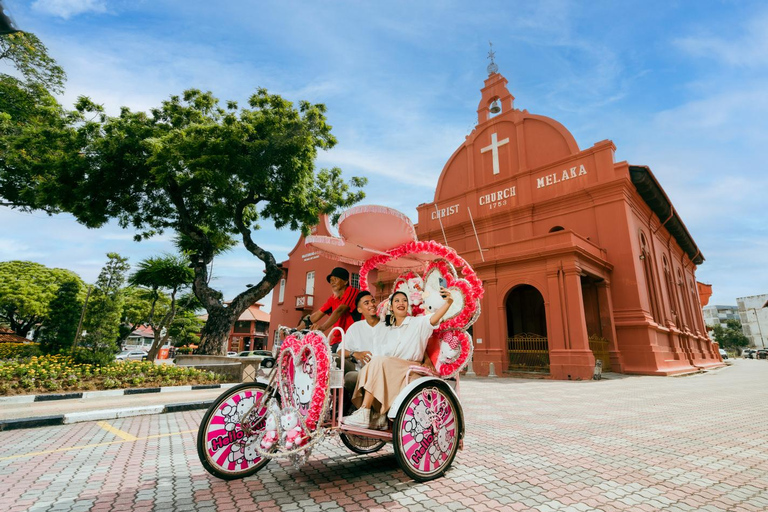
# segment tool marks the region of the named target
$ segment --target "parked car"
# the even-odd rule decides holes
[[[237,357],[262,357],[260,358],[268,357],[272,357],[272,352],[264,350],[257,350],[253,351],[243,351],[237,354]]]
[[[142,361],[147,359],[147,353],[143,351],[137,350],[125,350],[115,355],[115,361],[136,360]]]
[[[227,351],[227,357],[234,357],[238,356],[238,353],[233,351],[229,351],[228,353]]]
[[[749,349],[744,349],[742,352],[742,357],[746,359],[748,358],[750,359],[754,359],[754,355],[756,351],[755,349],[751,349],[747,348]]]
[[[727,353],[724,349],[720,348],[719,351],[721,358],[724,360],[728,359],[729,357]]]
[[[758,349],[754,355],[755,358],[760,359],[767,359],[768,357],[768,349],[763,348],[765,349]]]

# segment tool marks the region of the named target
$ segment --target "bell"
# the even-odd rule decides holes
[[[491,105],[490,108],[490,113],[492,114],[496,114],[500,112],[501,112],[501,108],[498,102],[498,100],[494,100]]]

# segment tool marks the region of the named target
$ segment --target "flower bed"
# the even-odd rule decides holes
[[[101,367],[88,364],[77,364],[71,357],[58,355],[35,356],[25,361],[10,361],[0,362],[0,395],[28,394],[126,388],[139,387],[150,387],[218,383],[223,379],[212,372],[201,371],[194,368],[183,368],[170,365],[156,365],[151,362],[130,361],[113,363]]]

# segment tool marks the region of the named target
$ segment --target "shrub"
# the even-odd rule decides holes
[[[0,360],[12,360],[25,359],[41,355],[42,353],[39,345],[35,343],[0,343]]]
[[[92,365],[98,367],[106,366],[115,362],[115,354],[111,352],[99,351],[95,351],[85,348],[77,348],[73,356],[75,363]]]
[[[177,367],[169,365],[156,365],[150,362],[129,361],[121,362],[112,362],[100,366],[79,362],[70,356],[56,355],[33,356],[26,360],[0,362],[0,395],[22,392],[31,393],[46,391],[89,389],[110,389],[137,386],[170,386],[193,383],[219,382],[220,378],[214,374],[190,368]]]

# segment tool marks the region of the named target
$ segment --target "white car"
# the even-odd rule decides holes
[[[234,357],[238,355],[238,353],[236,352],[230,351],[228,352],[227,353],[227,357]]]
[[[119,353],[115,356],[115,361],[136,360],[141,361],[147,359],[147,353],[143,351],[137,350],[126,350]]]
[[[721,358],[724,360],[728,359],[729,357],[727,353],[724,349],[720,348],[719,351]]]

